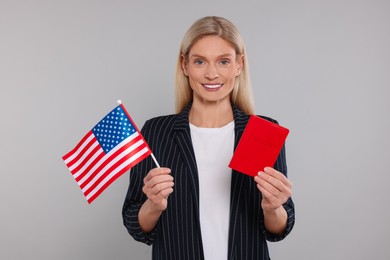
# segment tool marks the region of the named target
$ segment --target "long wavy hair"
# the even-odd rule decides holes
[[[236,78],[234,87],[230,98],[232,104],[238,107],[247,114],[254,114],[254,105],[251,84],[250,84],[248,64],[247,59],[244,42],[238,30],[234,24],[225,18],[213,16],[208,16],[198,20],[193,23],[184,36],[180,47],[177,62],[175,88],[176,108],[177,113],[181,112],[190,101],[191,103],[193,96],[193,92],[190,86],[188,77],[184,73],[182,66],[182,59],[188,59],[188,55],[192,47],[197,41],[206,36],[218,36],[227,42],[235,49],[237,58],[243,58],[241,72]]]

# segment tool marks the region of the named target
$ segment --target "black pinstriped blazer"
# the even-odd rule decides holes
[[[134,239],[149,245],[153,244],[152,259],[165,260],[191,260],[204,259],[199,218],[199,186],[196,162],[191,140],[188,115],[190,104],[180,114],[158,117],[147,121],[141,131],[161,166],[171,168],[175,183],[174,192],[168,197],[168,206],[161,216],[154,230],[147,234],[143,233],[138,222],[138,212],[146,197],[142,190],[144,176],[155,166],[150,156],[134,167],[130,173],[130,184],[125,200],[122,213],[124,225]],[[268,249],[266,241],[279,241],[289,234],[293,227],[295,219],[293,201],[290,199],[283,205],[288,214],[288,226],[282,235],[275,235],[268,232],[263,226],[263,214],[261,206],[261,196],[252,177],[232,170],[230,220],[228,246],[228,259],[244,260],[249,259],[269,259]],[[233,105],[235,128],[235,148],[250,117]],[[273,168],[287,174],[284,146]],[[267,117],[266,119],[276,123],[276,121]]]

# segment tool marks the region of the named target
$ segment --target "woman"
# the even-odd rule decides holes
[[[229,21],[220,17],[204,17],[193,24],[184,36],[178,57],[175,88],[177,114],[158,117],[147,121],[141,131],[163,168],[154,168],[152,158],[147,158],[131,170],[129,189],[123,206],[123,221],[128,231],[136,240],[153,246],[153,259],[269,259],[266,240],[273,241],[281,240],[289,234],[294,224],[294,205],[291,199],[291,183],[286,176],[286,163],[284,146],[273,168],[267,167],[254,178],[228,168],[229,161],[246,125],[250,115],[254,113],[251,90],[249,81],[247,59],[242,39],[236,27]]]

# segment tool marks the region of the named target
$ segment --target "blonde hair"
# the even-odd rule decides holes
[[[178,113],[182,111],[188,103],[192,101],[193,92],[189,84],[189,81],[182,68],[182,58],[188,58],[188,53],[195,42],[206,36],[217,36],[228,42],[235,50],[238,57],[242,57],[242,64],[241,73],[237,76],[231,96],[231,103],[239,108],[247,114],[254,114],[254,105],[251,86],[249,76],[249,72],[245,48],[244,43],[240,34],[235,25],[223,17],[209,16],[200,19],[193,23],[184,36],[181,44],[177,60],[175,88],[176,106],[176,112]]]

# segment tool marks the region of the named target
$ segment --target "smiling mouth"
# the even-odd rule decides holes
[[[224,85],[222,84],[202,84],[206,89],[211,90],[216,90],[222,87]]]

